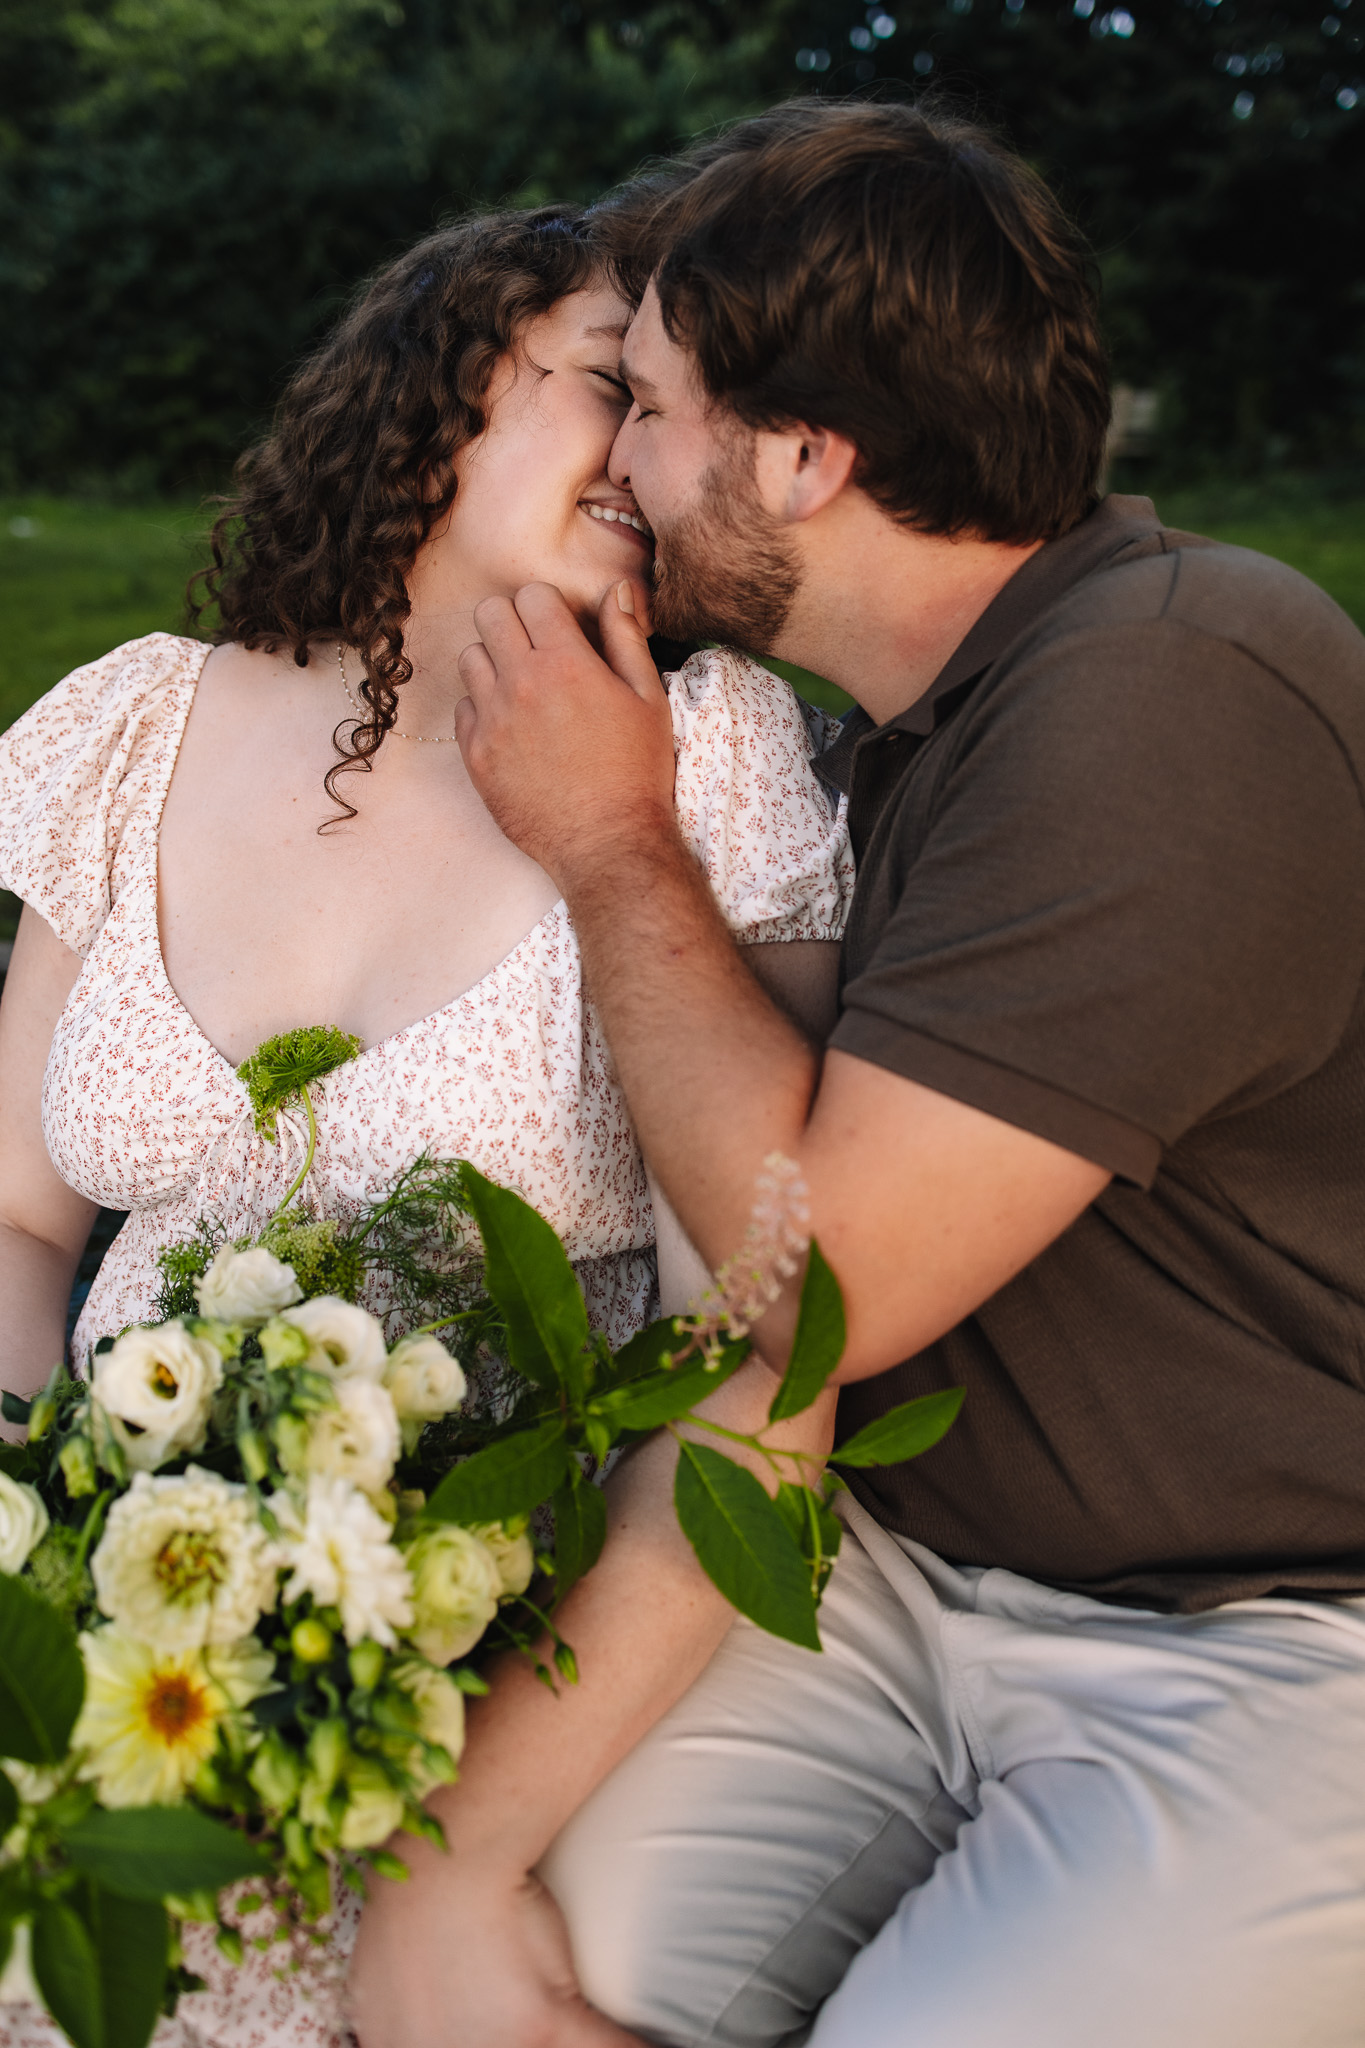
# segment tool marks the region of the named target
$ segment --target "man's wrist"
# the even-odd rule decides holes
[[[618,899],[622,887],[636,892],[653,878],[666,886],[669,874],[689,875],[696,865],[680,833],[674,812],[632,807],[596,824],[591,832],[577,833],[555,862],[554,877],[570,907],[602,897]]]

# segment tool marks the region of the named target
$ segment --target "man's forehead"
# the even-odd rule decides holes
[[[633,316],[624,336],[621,361],[622,372],[632,384],[637,381],[655,388],[695,384],[695,360],[691,351],[671,338],[665,329],[657,293],[651,282]]]

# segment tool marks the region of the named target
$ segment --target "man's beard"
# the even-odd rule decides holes
[[[656,547],[652,604],[652,629],[668,639],[719,642],[759,656],[771,649],[787,619],[801,584],[800,569],[779,527],[760,502],[754,478],[754,436],[740,429],[726,455],[701,475],[697,503],[664,528],[655,523]]]

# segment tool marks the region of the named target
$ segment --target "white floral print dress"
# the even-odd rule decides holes
[[[301,1162],[287,1138],[272,1147],[255,1133],[244,1086],[177,997],[163,966],[158,920],[158,824],[208,646],[155,633],[72,673],[0,737],[0,883],[33,906],[84,963],[55,1029],[43,1086],[43,1133],[59,1174],[89,1200],[130,1214],[102,1264],[75,1331],[72,1361],[79,1366],[98,1337],[150,1315],[158,1284],[155,1253],[210,1210],[236,1236],[265,1223]],[[656,1312],[652,1213],[640,1154],[597,1018],[584,997],[577,940],[561,901],[487,975],[444,1007],[374,1045],[316,1087],[319,1141],[306,1195],[320,1214],[345,1218],[385,1187],[422,1151],[466,1159],[534,1204],[555,1227],[576,1265],[593,1320],[618,1345]],[[696,655],[670,680],[679,821],[737,938],[749,944],[839,938],[854,882],[845,821],[811,771],[812,727],[789,687],[746,658],[724,650]],[[339,2038],[335,2001],[308,1993],[314,1975],[279,1981],[269,1952],[235,1970],[191,1932],[193,1963],[212,1983],[158,2031],[158,2048],[199,2042],[219,2048],[318,2048]],[[0,2006],[0,2044],[48,2048],[60,2038],[40,2013]],[[355,1915],[346,1909],[338,1933],[343,1947]]]

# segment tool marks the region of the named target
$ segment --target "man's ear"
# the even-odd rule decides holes
[[[768,503],[781,508],[780,516],[792,522],[803,522],[820,512],[838,496],[850,482],[857,459],[857,449],[851,440],[829,429],[801,426],[763,437],[769,444],[766,452]]]

